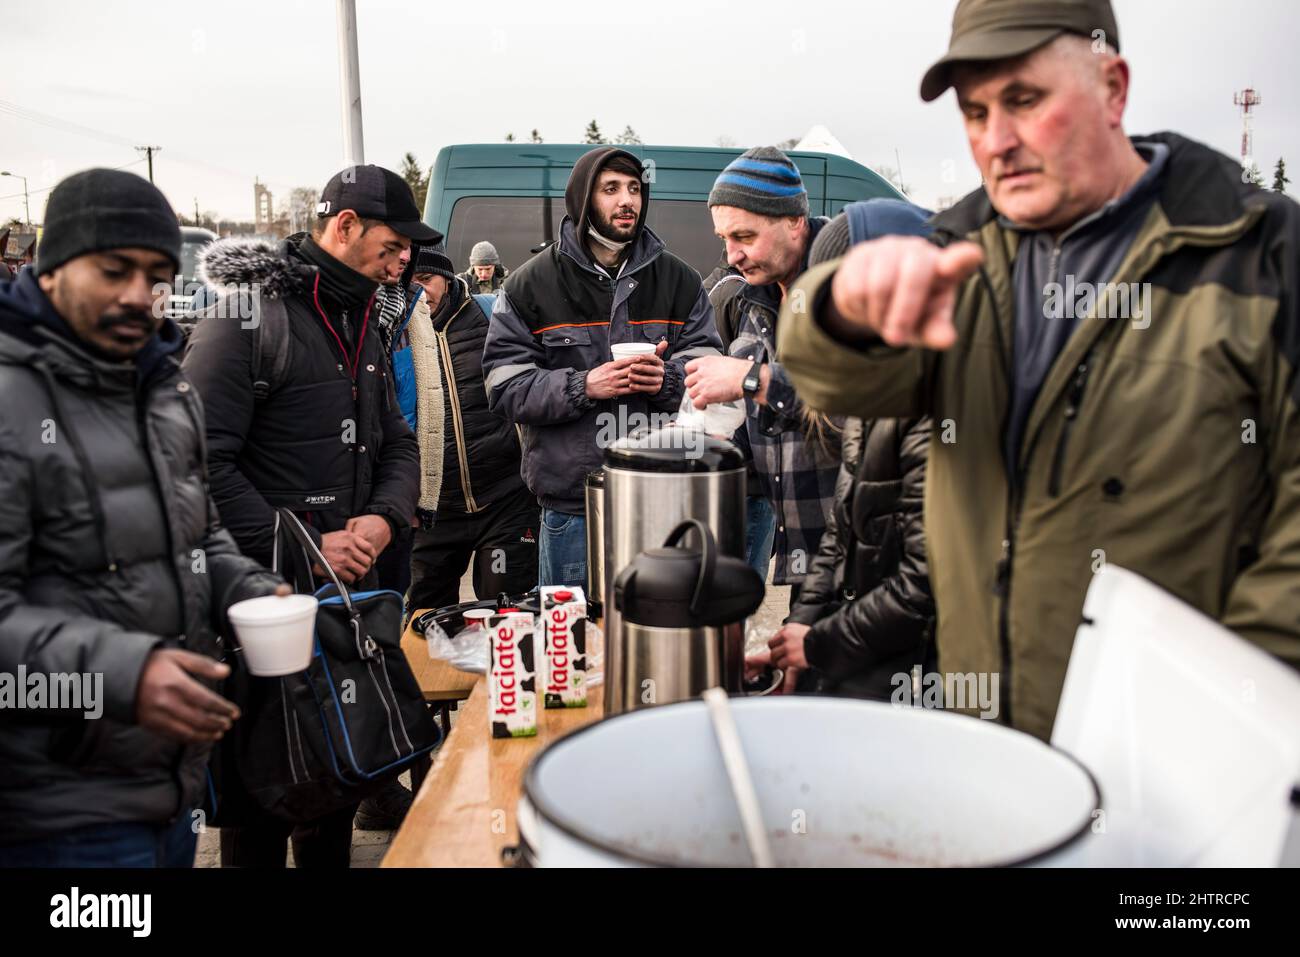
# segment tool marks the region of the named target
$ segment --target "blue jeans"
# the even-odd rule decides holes
[[[0,868],[84,868],[103,867],[126,868],[193,868],[198,835],[192,826],[194,818],[187,810],[172,824],[123,823],[84,827],[25,843],[0,846]]]
[[[566,513],[543,507],[540,528],[538,551],[538,584],[572,587],[586,587],[586,527],[585,516]]]
[[[748,496],[746,502],[746,560],[760,575],[766,583],[772,552],[776,524],[774,511],[771,504],[766,498],[759,496]]]

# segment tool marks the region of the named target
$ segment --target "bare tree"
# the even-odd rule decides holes
[[[902,194],[906,195],[910,195],[910,186],[904,183],[899,172],[895,167],[886,165],[875,166],[875,172],[889,183]]]
[[[287,220],[290,233],[309,230],[315,219],[316,206],[319,198],[319,191],[310,187],[296,187],[291,190],[283,204],[281,212]]]
[[[717,137],[715,141],[715,146],[722,148],[733,148],[736,144],[734,138],[726,134],[722,134]]]
[[[504,138],[505,142],[515,142],[515,136],[512,132],[508,132]]]
[[[630,125],[626,125],[623,131],[615,138],[614,142],[618,144],[642,144],[643,141]]]
[[[775,144],[776,147],[784,151],[788,151],[794,148],[800,140],[796,137],[792,137],[780,141]]]

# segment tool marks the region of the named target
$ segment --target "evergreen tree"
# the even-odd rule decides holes
[[[1286,173],[1285,163],[1283,158],[1279,158],[1275,166],[1272,189],[1277,192],[1285,192],[1287,183],[1290,181]]]
[[[515,137],[513,132],[508,132],[505,137],[505,142],[515,142]]]
[[[594,118],[587,126],[585,133],[584,143],[594,145],[606,144],[607,140],[601,132],[596,120]]]
[[[530,143],[540,144],[544,142],[542,137],[539,132],[535,127],[531,132],[530,139]]]
[[[429,181],[428,175],[423,173],[416,157],[413,153],[407,152],[403,158],[399,174],[410,187],[414,195],[417,206],[420,210],[424,209]]]
[[[615,143],[620,144],[642,144],[642,140],[629,124],[615,139]]]

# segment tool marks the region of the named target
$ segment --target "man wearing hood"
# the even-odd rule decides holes
[[[578,586],[586,580],[584,476],[602,466],[601,437],[625,434],[627,426],[652,413],[672,414],[679,408],[683,393],[685,363],[694,357],[719,354],[720,345],[711,308],[696,271],[666,250],[662,241],[645,224],[650,192],[638,159],[627,150],[600,146],[577,160],[566,187],[566,212],[558,241],[514,271],[498,294],[482,359],[491,409],[519,426],[524,442],[522,469],[524,480],[543,506],[539,547],[539,583]],[[649,343],[656,347],[652,355],[611,360],[611,343]]]
[[[195,809],[204,802],[208,751],[238,717],[238,709],[210,688],[230,670],[218,660],[226,610],[232,603],[288,588],[238,550],[207,492],[201,406],[177,361],[184,337],[162,308],[178,267],[181,239],[175,215],[158,189],[134,174],[94,168],[63,180],[51,194],[35,268],[0,284],[0,867],[192,866],[196,842]],[[75,689],[74,701],[53,691]]]
[[[344,169],[325,186],[312,236],[292,237],[279,246],[233,239],[214,243],[205,250],[200,267],[205,279],[227,295],[197,321],[184,366],[205,402],[213,495],[223,520],[246,553],[270,563],[277,506],[296,512],[331,565],[346,583],[374,587],[376,559],[414,517],[419,488],[419,457],[416,443],[395,398],[386,351],[374,313],[377,288],[401,276],[400,256],[412,240],[429,241],[439,234],[423,224],[409,187],[394,172],[372,165]],[[348,866],[353,813],[346,809],[319,821],[305,823],[294,836],[296,866]],[[269,819],[246,828],[222,829],[223,864],[284,867],[287,827]],[[262,305],[256,316],[260,327],[271,322],[268,300],[278,300],[287,326],[279,363],[260,361],[258,377],[253,374],[255,357],[274,330],[245,328],[245,309],[228,302],[254,291]],[[384,817],[395,827],[410,802],[410,793],[395,783],[363,804],[371,821]],[[311,591],[321,570],[309,568],[297,549],[283,550],[300,591]]]

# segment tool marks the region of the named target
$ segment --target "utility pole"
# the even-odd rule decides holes
[[[197,200],[197,196],[194,199],[194,223],[196,227],[201,225],[200,220],[199,208]]]
[[[153,184],[153,167],[152,163],[153,153],[162,151],[160,146],[139,146],[134,148],[139,152],[146,153],[148,161],[148,173],[149,181]]]
[[[355,0],[337,0],[337,17],[343,120],[345,163],[351,166],[364,165],[364,152]]]

